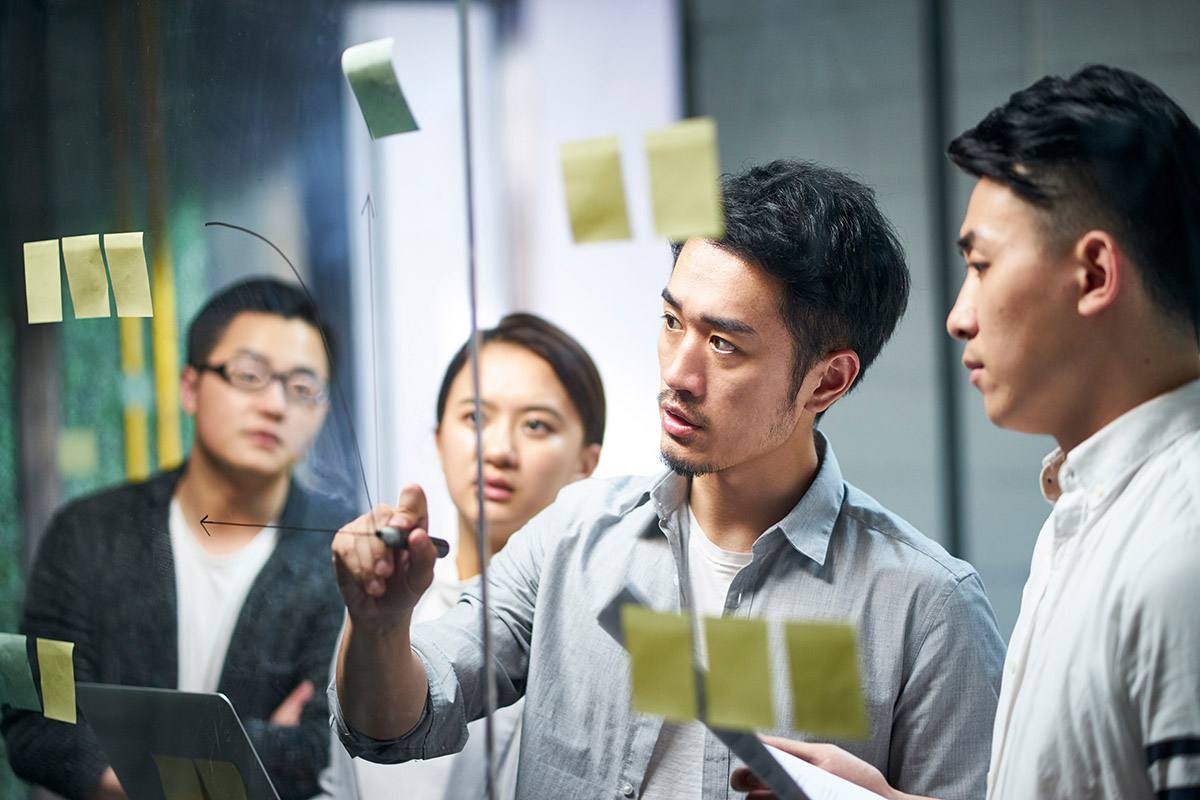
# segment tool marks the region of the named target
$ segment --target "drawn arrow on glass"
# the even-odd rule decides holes
[[[207,514],[199,521],[207,536],[211,536],[208,525],[246,527],[259,529],[266,528],[307,532],[316,532],[328,534],[335,534],[339,531],[335,529],[272,525],[264,525],[211,520]],[[402,549],[406,549],[409,531],[389,526],[385,526],[374,532],[388,547]],[[449,544],[446,540],[435,537],[430,537],[435,547],[439,558],[447,556],[449,552]]]

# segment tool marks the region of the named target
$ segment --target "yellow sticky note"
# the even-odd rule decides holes
[[[201,785],[196,766],[191,759],[159,755],[152,755],[159,774],[165,800],[207,800]]]
[[[732,730],[770,729],[775,727],[767,646],[767,626],[764,619],[705,618],[704,625],[708,657],[708,671],[706,679],[707,722],[715,727]]]
[[[58,440],[58,463],[60,474],[69,477],[87,477],[97,473],[99,457],[96,430],[89,428],[69,428],[61,431]]]
[[[226,761],[213,761],[202,759],[194,759],[194,765],[203,786],[209,797],[215,800],[246,800],[247,796],[245,786],[239,771],[235,765]]]
[[[562,143],[560,151],[565,194],[574,242],[579,243],[623,239],[629,239],[631,235],[622,180],[619,139],[615,136]]]
[[[696,118],[683,121],[668,128],[646,133],[646,144],[656,231],[672,241],[682,241],[694,236],[720,240],[724,233],[715,123],[711,118]]]
[[[786,624],[786,636],[793,702],[793,727],[821,736],[843,739],[866,739],[868,731],[857,653],[857,634],[853,625],[819,622]]]
[[[0,633],[0,705],[8,705],[15,708],[41,712],[42,708],[34,684],[27,653],[25,636],[11,633]]]
[[[678,721],[693,721],[698,717],[690,619],[682,615],[658,613],[633,604],[622,606],[621,619],[625,644],[631,659],[632,701],[634,710]]]
[[[73,653],[74,643],[38,638],[36,642],[45,717],[74,724],[77,720],[76,714],[75,685],[73,663]]]
[[[100,248],[100,236],[96,234],[62,238],[62,249],[74,311],[76,319],[110,317],[107,277]]]
[[[105,233],[104,238],[104,251],[119,317],[153,317],[151,294],[143,242],[143,232]]]
[[[28,321],[32,324],[62,321],[61,274],[59,264],[59,243],[57,239],[24,243],[24,258]]]
[[[372,138],[376,139],[393,134],[415,131],[418,127],[401,90],[392,62],[393,38],[386,38],[352,46],[343,52],[342,68],[350,84]]]

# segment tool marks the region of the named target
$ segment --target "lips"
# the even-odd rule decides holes
[[[484,479],[484,490],[483,492],[485,499],[498,502],[504,502],[510,499],[513,495],[515,490],[511,483],[502,478],[496,477],[493,477]]]
[[[275,449],[281,445],[282,439],[278,435],[266,430],[253,430],[246,433],[247,437],[256,445],[265,449]]]
[[[661,423],[664,431],[673,437],[679,439],[688,438],[701,428],[677,406],[664,403],[661,407]]]
[[[962,361],[965,368],[969,370],[969,379],[971,384],[978,387],[983,371],[983,363],[965,356]]]

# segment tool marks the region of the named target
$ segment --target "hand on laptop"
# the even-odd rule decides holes
[[[304,680],[294,688],[271,715],[269,722],[274,725],[292,727],[299,725],[304,707],[314,694],[314,684],[310,681]]]
[[[396,507],[381,505],[343,527],[333,540],[332,549],[338,583],[352,621],[356,628],[382,630],[408,624],[412,611],[432,581],[436,550],[429,538],[426,499],[419,486],[409,485],[402,490]],[[407,548],[388,548],[374,532],[385,525],[410,531]]]
[[[90,797],[90,800],[129,800],[121,785],[111,765],[103,773],[95,790]]]

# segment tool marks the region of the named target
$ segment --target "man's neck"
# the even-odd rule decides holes
[[[813,432],[810,426],[801,423],[794,434],[779,448],[753,461],[692,479],[689,503],[698,523],[710,541],[723,549],[736,552],[749,552],[754,542],[767,528],[787,515],[803,496],[815,477],[819,465]]]
[[[290,483],[290,475],[287,471],[277,476],[263,477],[230,474],[195,447],[190,455],[174,495],[194,533],[200,533],[199,520],[206,515],[213,520],[260,526],[278,519],[285,504]],[[245,542],[258,531],[254,528],[235,526],[209,525],[206,540],[215,544],[219,541]]]
[[[1068,453],[1110,423],[1140,405],[1200,378],[1200,355],[1193,346],[1169,351],[1144,344],[1121,348],[1116,357],[1098,359],[1079,379],[1078,401],[1067,408],[1053,435],[1062,451]]]

